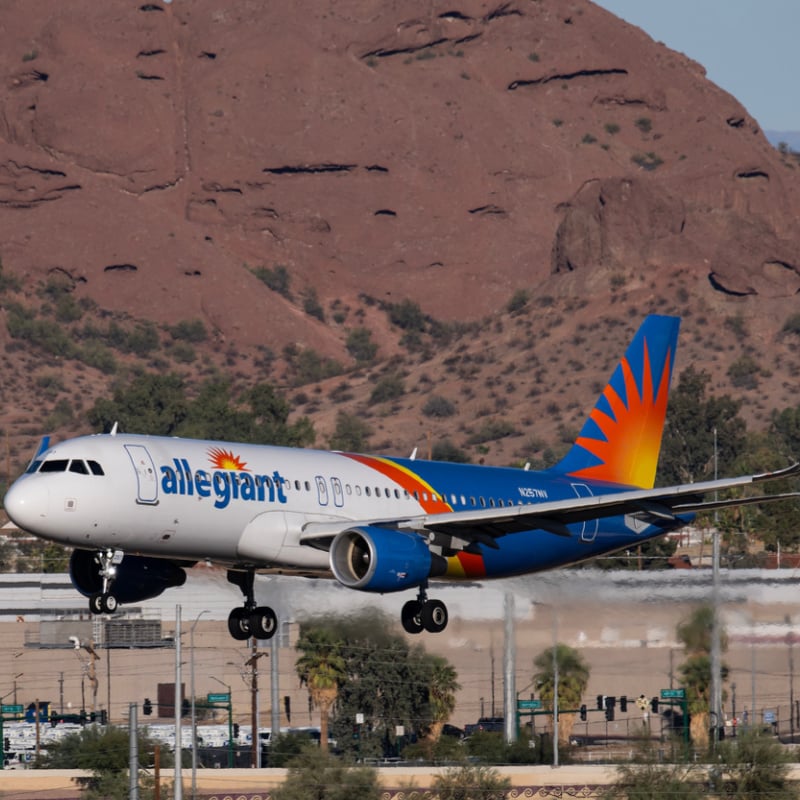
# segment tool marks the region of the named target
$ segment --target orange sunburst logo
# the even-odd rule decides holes
[[[218,448],[213,448],[208,451],[209,458],[212,465],[216,468],[222,470],[247,471],[247,465],[237,456],[231,451]]]
[[[656,396],[648,350],[645,346],[641,386],[637,385],[635,376],[626,358],[620,362],[625,390],[623,399],[610,382],[605,388],[604,397],[613,414],[609,415],[596,406],[591,414],[591,418],[603,434],[604,439],[581,436],[576,443],[595,455],[601,463],[573,472],[573,476],[648,488],[653,487],[668,399],[668,389],[671,357],[665,358]]]

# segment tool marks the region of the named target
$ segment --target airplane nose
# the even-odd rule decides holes
[[[34,533],[47,516],[49,495],[47,490],[40,481],[24,479],[13,484],[5,495],[4,502],[4,507],[11,521],[20,528]]]

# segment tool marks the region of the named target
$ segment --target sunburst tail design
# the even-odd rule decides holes
[[[665,420],[672,371],[680,322],[680,318],[654,315],[646,318],[612,375],[570,451],[552,470],[574,478],[647,488],[653,487]]]

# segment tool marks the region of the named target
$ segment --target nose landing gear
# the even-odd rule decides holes
[[[267,606],[257,606],[254,597],[254,582],[255,572],[252,568],[244,571],[229,570],[227,574],[228,580],[239,587],[242,591],[245,599],[243,607],[234,608],[230,613],[228,619],[228,626],[229,632],[234,639],[242,641],[252,637],[259,639],[271,639],[277,629],[277,617],[273,609]]]
[[[426,585],[421,585],[416,600],[411,600],[404,604],[401,613],[401,623],[406,632],[416,634],[423,630],[433,633],[439,633],[445,629],[449,618],[446,606],[442,601],[427,598]]]
[[[96,554],[96,558],[100,566],[98,574],[102,579],[102,590],[91,595],[89,599],[89,609],[92,614],[114,613],[118,606],[117,598],[110,591],[117,573],[117,565],[121,563],[124,556],[122,551],[109,549]]]

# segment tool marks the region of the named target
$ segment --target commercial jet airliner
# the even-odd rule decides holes
[[[270,638],[278,627],[275,611],[254,601],[254,575],[260,572],[333,577],[348,589],[382,593],[417,590],[401,609],[402,626],[410,633],[443,631],[449,619],[445,604],[427,596],[431,581],[510,577],[555,568],[632,546],[687,525],[698,511],[797,496],[793,493],[715,500],[716,493],[799,473],[800,463],[775,472],[653,489],[680,323],[678,318],[652,315],[645,320],[609,380],[571,449],[557,465],[541,471],[225,442],[111,433],[79,437],[51,447],[45,438],[25,473],[7,491],[4,507],[15,525],[35,535],[73,547],[69,569],[74,586],[89,599],[91,613],[113,613],[119,604],[141,602],[185,581],[185,569],[202,560],[226,566],[229,580],[241,589],[245,603],[231,611],[227,625],[234,639]]]

